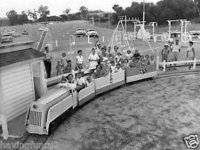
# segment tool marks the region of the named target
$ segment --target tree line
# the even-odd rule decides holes
[[[122,16],[126,16],[132,18],[136,18],[140,20],[142,20],[143,16],[143,8],[145,11],[145,21],[148,22],[157,22],[160,24],[165,24],[166,20],[185,19],[191,19],[195,18],[200,17],[200,10],[199,12],[200,6],[200,0],[162,0],[155,3],[147,3],[143,4],[143,2],[140,3],[136,2],[132,2],[131,6],[127,7],[124,9],[120,6],[116,4],[112,7],[115,12],[112,16],[113,16],[113,24],[117,23],[119,21],[119,17]]]
[[[25,12],[26,11],[22,11],[19,15],[15,10],[11,10],[6,13],[8,20],[5,24],[5,19],[0,19],[0,26],[1,24],[4,25],[19,25],[27,23],[41,22],[54,21],[60,21],[79,20],[89,20],[91,17],[91,13],[93,14],[92,16],[96,18],[99,16],[94,14],[97,13],[102,12],[106,15],[104,16],[109,16],[101,10],[89,11],[87,7],[83,6],[81,6],[78,12],[74,13],[70,13],[71,9],[70,8],[66,8],[61,15],[57,16],[56,15],[52,16],[50,15],[50,11],[48,7],[49,6],[44,6],[42,5],[38,7],[38,9],[29,10]],[[101,19],[102,21],[108,21],[108,18],[107,20],[103,19]]]
[[[13,9],[6,13],[8,20],[7,25],[15,25],[28,23],[35,22],[58,21],[81,20],[88,20],[92,18],[97,21],[98,20],[105,21],[109,21],[113,24],[116,24],[119,20],[120,16],[127,16],[127,18],[134,18],[142,20],[143,14],[143,9],[145,8],[145,22],[151,22],[153,21],[162,24],[166,23],[166,20],[177,19],[191,19],[195,18],[200,17],[200,0],[161,0],[156,3],[147,3],[143,4],[143,2],[139,3],[140,2],[132,2],[131,6],[124,8],[116,4],[111,8],[115,11],[112,13],[106,13],[100,10],[92,11],[88,10],[88,8],[84,6],[81,6],[78,12],[74,13],[70,13],[71,9],[70,8],[66,8],[61,15],[57,16],[51,16],[48,6],[44,6],[42,5],[38,7],[38,9],[23,11],[19,14]],[[98,14],[105,14],[102,16]],[[5,24],[5,20],[1,20],[4,22]],[[1,26],[1,21],[0,24]]]

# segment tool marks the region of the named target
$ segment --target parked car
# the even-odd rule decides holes
[[[87,35],[86,34],[86,30],[84,29],[80,29],[80,28],[76,30],[75,33],[75,35],[78,37]]]
[[[24,30],[22,33],[22,35],[29,35],[28,31]]]
[[[87,36],[94,37],[98,37],[98,33],[93,29],[88,29],[88,30],[86,34]]]
[[[192,37],[192,38],[196,38],[200,39],[200,31],[191,31],[189,32]]]
[[[6,34],[8,34],[14,38],[20,37],[20,34],[15,32],[16,31],[11,31]]]
[[[11,35],[7,34],[2,34],[0,38],[1,43],[8,43],[13,42],[13,37]]]

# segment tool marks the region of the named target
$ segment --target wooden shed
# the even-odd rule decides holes
[[[34,49],[33,48],[33,41],[26,41],[28,42],[12,43],[13,44],[0,45],[0,113],[5,115],[8,121],[13,119],[26,112],[31,102],[42,96],[47,90],[46,81],[44,77],[44,69],[43,60],[45,56],[44,54]]]

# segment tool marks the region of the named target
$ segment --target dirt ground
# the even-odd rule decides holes
[[[64,122],[58,128],[48,139],[45,143],[53,143],[55,150],[185,150],[187,149],[183,141],[184,136],[194,133],[200,135],[200,94],[200,74],[194,75],[181,75],[162,78],[129,84],[98,97],[77,111]]]

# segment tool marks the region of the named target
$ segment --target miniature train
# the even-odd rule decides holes
[[[49,128],[51,123],[60,116],[64,113],[68,111],[70,109],[75,109],[75,108],[84,104],[95,97],[96,96],[105,92],[128,83],[148,78],[153,78],[157,76],[156,65],[148,65],[146,68],[146,72],[142,74],[139,68],[127,68],[124,70],[119,70],[118,72],[114,73],[110,73],[106,76],[101,77],[96,79],[92,82],[86,87],[78,92],[74,90],[70,91],[64,88],[53,88],[48,91],[44,96],[36,101],[32,102],[31,106],[27,112],[26,123],[26,128],[29,133],[31,133],[43,135],[43,134],[48,135],[49,133]]]

